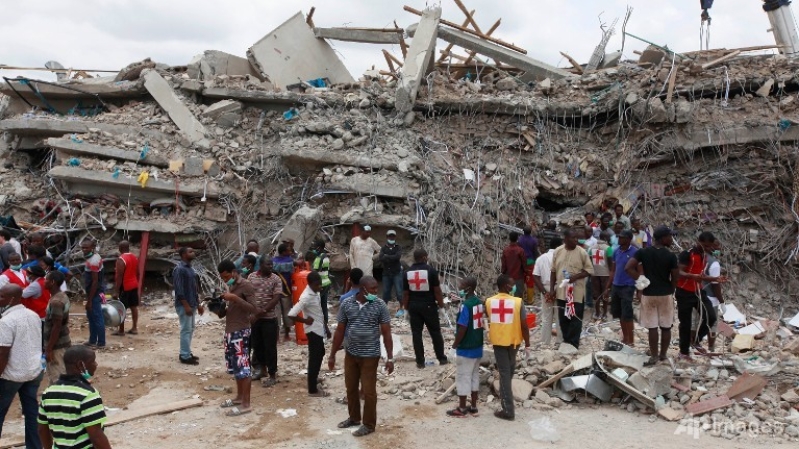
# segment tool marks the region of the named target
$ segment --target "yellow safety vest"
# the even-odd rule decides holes
[[[522,299],[504,293],[500,293],[487,299],[485,305],[485,312],[489,319],[489,337],[492,345],[501,346],[517,346],[521,344],[523,340],[521,324],[521,315]]]

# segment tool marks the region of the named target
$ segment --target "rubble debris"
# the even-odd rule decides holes
[[[334,84],[355,82],[344,65],[327,42],[316,38],[312,28],[308,26],[302,12],[298,12],[247,50],[247,57],[252,65],[269,81],[276,87],[285,88],[290,85],[320,78],[327,78]]]
[[[187,65],[187,73],[190,78],[198,80],[212,80],[219,76],[240,77],[252,76],[262,81],[266,80],[260,73],[253,68],[248,59],[217,50],[206,50],[201,54],[194,57]]]
[[[731,348],[732,353],[737,353],[749,351],[753,350],[755,339],[755,334],[743,334],[739,333],[734,337]]]
[[[193,143],[206,149],[210,145],[206,137],[207,131],[188,108],[183,103],[163,77],[156,71],[152,69],[148,69],[141,73],[145,81],[144,85],[147,90],[164,110],[187,138]]]
[[[89,143],[78,143],[71,139],[57,138],[50,138],[45,141],[49,147],[56,149],[61,153],[72,155],[76,155],[100,157],[114,159],[122,161],[130,161],[160,167],[168,167],[168,161],[162,157],[151,153],[146,154],[143,158],[141,152],[134,151],[105,146],[96,145]]]
[[[156,67],[156,63],[149,58],[142,60],[142,61],[131,63],[120,71],[113,80],[116,83],[123,81],[133,81],[138,80],[145,69],[153,69]]]
[[[166,181],[152,179],[148,181],[145,188],[140,187],[134,178],[113,178],[111,172],[91,170],[77,167],[55,166],[46,174],[50,177],[64,183],[70,191],[85,195],[100,195],[110,193],[126,198],[131,190],[135,192],[137,196],[155,199],[162,197],[164,193],[175,193],[176,189],[175,183]],[[211,198],[217,198],[219,194],[214,182],[205,187],[203,183],[190,183],[185,181],[179,185],[180,194],[199,197],[204,195]]]
[[[673,374],[670,367],[663,366],[645,367],[634,373],[627,379],[627,383],[631,385],[638,390],[646,394],[653,399],[666,394],[670,392]]]
[[[560,380],[560,387],[563,391],[572,392],[579,389],[591,394],[602,402],[606,402],[610,401],[613,391],[612,387],[594,374],[588,375],[565,377]]]
[[[735,401],[739,402],[745,399],[754,400],[761,393],[768,383],[766,379],[756,374],[743,373],[732,385],[726,392],[726,396]]]
[[[398,83],[395,106],[400,113],[406,113],[412,110],[421,84],[428,72],[429,64],[434,57],[436,40],[438,35],[438,25],[441,15],[441,7],[432,7],[424,10],[419,26],[416,30],[403,67],[403,74]]]
[[[525,380],[521,379],[517,379],[513,378],[511,382],[511,386],[514,400],[522,402],[528,399],[531,395],[535,387],[529,382]],[[500,387],[499,380],[495,380],[492,385],[494,389],[498,396],[500,396]]]
[[[286,240],[290,239],[294,241],[297,248],[309,248],[319,229],[321,216],[321,211],[307,206],[303,206],[294,213],[288,221],[281,234],[281,240]]]
[[[690,404],[685,407],[686,412],[694,416],[696,416],[719,409],[729,407],[735,403],[726,396],[722,395],[715,397],[706,399]]]
[[[230,100],[222,100],[209,106],[201,115],[204,117],[212,119],[220,126],[224,128],[230,128],[235,126],[236,122],[242,118],[242,112],[243,106],[241,102]]]

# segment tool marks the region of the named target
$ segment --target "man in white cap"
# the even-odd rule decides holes
[[[364,272],[364,276],[372,277],[373,273],[374,261],[382,248],[371,236],[371,228],[368,224],[361,227],[360,235],[352,238],[350,245],[349,254],[351,268],[359,268]]]

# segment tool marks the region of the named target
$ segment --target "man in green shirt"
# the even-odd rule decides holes
[[[484,335],[483,321],[485,313],[484,304],[475,293],[477,282],[474,276],[461,280],[459,294],[463,300],[462,306],[457,319],[458,328],[453,346],[456,350],[456,360],[457,372],[456,377],[457,393],[459,397],[459,406],[452,410],[447,411],[447,415],[455,417],[478,416],[477,403],[480,380],[479,375],[480,361],[483,355]],[[467,396],[470,392],[471,396],[471,407],[466,406]]]

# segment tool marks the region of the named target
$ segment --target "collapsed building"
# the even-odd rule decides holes
[[[281,238],[292,238],[302,251],[318,236],[327,241],[333,273],[348,271],[347,247],[358,223],[369,223],[377,235],[394,228],[403,247],[424,247],[450,287],[461,276],[476,274],[487,292],[498,270],[507,231],[553,219],[563,226],[580,225],[583,213],[619,204],[650,227],[666,223],[679,231],[678,245],[689,247],[698,231],[712,230],[724,244],[723,264],[732,276],[726,295],[753,314],[780,319],[797,313],[799,222],[797,171],[799,64],[785,42],[770,46],[677,53],[654,43],[635,60],[622,60],[622,52],[606,52],[608,30],[588,65],[573,61],[565,70],[528,57],[523,49],[491,36],[499,22],[483,34],[461,2],[455,1],[468,18],[462,26],[442,18],[441,8],[404,9],[422,18],[417,26],[384,29],[315,27],[312,15],[296,14],[251,47],[244,58],[210,49],[183,66],[167,66],[147,59],[130,65],[111,77],[63,76],[56,82],[10,77],[0,87],[0,213],[7,228],[47,231],[51,251],[67,262],[78,256],[79,240],[93,235],[109,253],[123,235],[141,247],[144,271],[169,273],[178,244],[201,248],[209,264],[238,255],[248,239],[257,237],[265,253]],[[400,45],[402,58],[383,50],[388,70],[371,69],[356,81],[325,39]],[[538,376],[558,374],[557,366],[533,371]],[[205,289],[213,289],[214,279],[203,273]],[[448,46],[437,52],[439,39]]]

